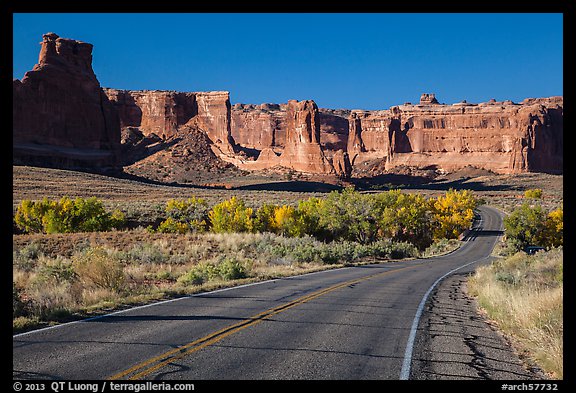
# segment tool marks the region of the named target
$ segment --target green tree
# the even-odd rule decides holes
[[[559,208],[550,212],[547,216],[543,224],[543,228],[539,235],[537,242],[544,247],[549,248],[558,247],[563,245],[563,208]]]
[[[320,227],[325,229],[329,234],[329,240],[345,240],[356,241],[363,244],[371,242],[375,240],[377,235],[377,230],[375,212],[373,208],[373,200],[371,196],[366,194],[362,194],[352,188],[347,188],[340,192],[336,191],[331,192],[325,199],[317,211],[318,215],[318,223]]]
[[[511,214],[504,218],[504,225],[507,242],[515,249],[519,251],[530,245],[539,245],[540,240],[544,238],[544,223],[547,217],[546,213],[540,205],[532,206],[525,202],[519,207],[514,210]]]
[[[321,215],[326,203],[324,199],[313,197],[304,200],[300,200],[297,209],[297,224],[301,235],[308,235],[316,237],[318,239],[327,239],[330,235],[328,231],[321,222]]]
[[[208,215],[212,231],[216,233],[250,232],[253,232],[254,228],[253,209],[245,206],[245,203],[240,199],[234,196],[229,200],[220,203],[214,206]]]
[[[423,195],[403,193],[398,190],[392,190],[379,197],[378,205],[378,209],[381,213],[378,222],[379,233],[381,237],[389,238],[395,241],[405,241],[413,244],[420,249],[424,249],[432,243],[432,231],[430,213],[430,204]]]
[[[272,223],[274,212],[277,206],[272,204],[268,204],[264,203],[257,211],[254,220],[254,230],[259,233],[268,232],[274,232],[274,229]]]
[[[102,202],[93,197],[87,199],[77,198],[73,200],[65,196],[58,201],[50,201],[46,198],[38,202],[23,200],[19,206],[15,215],[14,221],[18,228],[27,232],[61,233],[80,232],[106,231],[115,228],[121,228],[125,222],[125,215],[118,210],[111,213],[106,212]]]

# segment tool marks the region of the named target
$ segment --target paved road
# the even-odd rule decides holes
[[[482,206],[480,227],[459,250],[446,256],[421,260],[403,261],[333,270],[202,294],[120,312],[108,316],[13,336],[13,374],[15,379],[176,379],[199,380],[222,379],[236,380],[243,379],[395,379],[418,376],[407,373],[411,364],[407,342],[416,332],[412,327],[423,297],[440,277],[464,265],[469,269],[479,263],[485,263],[501,228],[501,218],[497,210]]]

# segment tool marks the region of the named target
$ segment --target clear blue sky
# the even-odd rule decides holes
[[[321,108],[384,109],[406,102],[418,102],[421,92],[435,93],[440,102],[451,104],[465,99],[469,102],[484,102],[490,99],[520,101],[525,98],[563,95],[563,15],[526,13],[512,14],[349,14],[343,13],[288,14],[145,14],[46,13],[44,14],[13,14],[13,77],[19,79],[36,64],[43,33],[49,32],[94,44],[93,67],[102,86],[132,90],[151,89],[185,91],[229,90],[232,103],[284,103],[291,99],[314,99]]]

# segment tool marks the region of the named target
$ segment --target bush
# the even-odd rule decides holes
[[[243,201],[234,196],[230,200],[222,202],[214,206],[212,210],[208,214],[212,231],[216,233],[251,232],[253,232],[254,228],[253,209],[246,207]]]
[[[222,256],[215,261],[202,263],[197,265],[186,273],[179,277],[177,281],[184,285],[200,285],[208,281],[211,281],[216,279],[229,280],[241,279],[248,277],[248,269],[245,264],[241,262],[234,257],[228,257]]]
[[[120,229],[125,223],[125,215],[118,210],[110,214],[106,212],[101,201],[94,197],[86,199],[82,198],[71,199],[63,196],[59,201],[50,201],[46,198],[37,202],[25,200],[18,206],[14,221],[18,228],[28,233],[36,232],[51,233],[60,233],[106,231],[113,228]]]
[[[17,287],[15,283],[13,281],[13,318],[19,317],[24,315],[25,306],[25,302],[21,299],[21,290]]]
[[[160,223],[156,231],[162,233],[177,233],[182,234],[186,233],[190,230],[190,226],[186,223],[181,222],[177,221],[171,217],[170,217]]]
[[[72,266],[80,281],[87,286],[94,286],[115,291],[119,291],[124,284],[125,278],[121,262],[115,258],[109,255],[105,249],[100,247],[96,247],[88,249],[81,253],[72,256]]]
[[[160,264],[168,262],[171,257],[170,253],[162,247],[155,243],[141,242],[133,245],[128,251],[120,253],[121,257],[120,257],[124,262],[142,264]]]
[[[168,219],[175,223],[184,224],[189,228],[187,229],[194,232],[198,231],[202,232],[206,230],[207,224],[207,220],[208,206],[205,200],[201,198],[191,197],[185,200],[172,199],[167,202],[165,210],[169,217]],[[180,225],[178,229],[179,231],[184,225]]]
[[[32,242],[17,250],[13,250],[13,266],[14,266],[24,271],[29,272],[33,270],[39,257],[43,255],[40,244],[36,242]]]
[[[547,248],[557,247],[563,245],[563,209],[561,208],[548,213],[539,205],[532,206],[525,202],[508,216],[504,218],[505,233],[507,242],[512,249],[516,251],[520,251],[531,245],[538,245]]]
[[[225,280],[232,280],[246,278],[247,276],[247,270],[246,266],[239,261],[233,257],[225,257],[218,265],[218,273],[221,278]]]
[[[542,189],[529,189],[525,191],[524,196],[527,199],[541,199],[542,197],[543,192]]]

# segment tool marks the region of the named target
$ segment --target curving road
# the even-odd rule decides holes
[[[412,344],[418,335],[418,317],[424,305],[423,299],[442,278],[453,273],[472,270],[478,264],[487,262],[495,241],[501,234],[502,218],[495,209],[484,206],[479,209],[481,218],[468,240],[459,250],[441,257],[345,268],[274,280],[167,301],[95,318],[13,336],[13,379],[183,379],[187,380],[294,379],[397,379],[418,378],[412,367]]]

